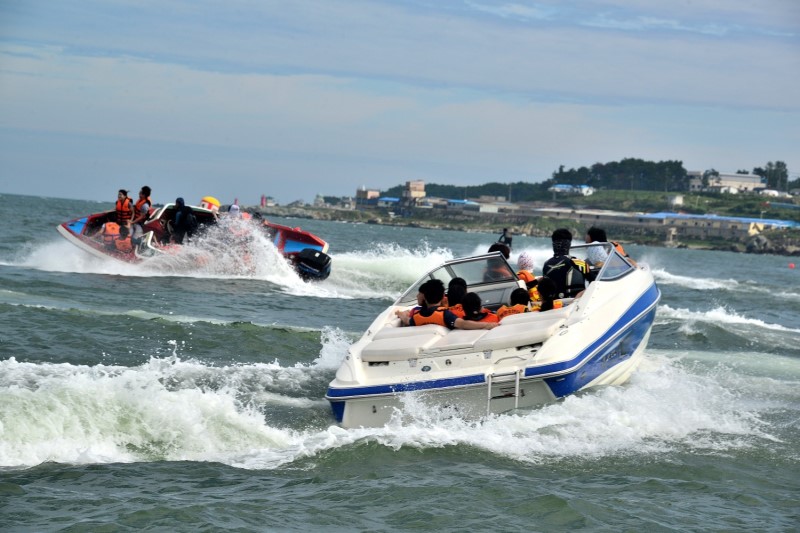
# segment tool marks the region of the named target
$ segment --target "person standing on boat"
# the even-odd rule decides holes
[[[556,294],[558,298],[571,297],[579,297],[586,288],[586,276],[590,272],[586,262],[570,256],[569,253],[572,241],[572,235],[570,231],[564,228],[559,228],[553,232],[552,237],[553,257],[547,260],[543,267],[543,275],[551,279],[556,287]],[[539,284],[539,292],[542,292],[540,279]]]
[[[492,329],[497,326],[498,322],[479,322],[460,318],[446,308],[441,306],[445,293],[444,283],[438,279],[432,279],[427,281],[420,286],[420,292],[424,295],[425,307],[410,317],[408,311],[403,312],[399,311],[396,312],[404,325],[414,326],[432,324],[444,326],[450,329]]]
[[[511,233],[507,228],[503,228],[502,234],[499,237],[497,242],[506,245],[510,250],[512,247],[512,238]]]
[[[143,225],[146,221],[150,213],[152,202],[150,198],[151,192],[151,187],[144,185],[139,192],[139,198],[134,206],[133,215],[131,222],[132,231],[131,236],[133,244],[138,244],[141,240],[143,232]]]
[[[116,222],[120,228],[120,231],[125,233],[129,232],[131,220],[133,216],[133,204],[131,199],[127,195],[127,190],[121,188],[118,192],[118,198],[115,205],[116,217]]]
[[[177,244],[183,244],[184,238],[193,236],[198,226],[197,220],[190,206],[186,206],[183,197],[178,197],[175,202],[176,211],[172,227],[172,241]]]

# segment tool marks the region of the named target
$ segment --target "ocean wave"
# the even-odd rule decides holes
[[[652,272],[656,280],[659,284],[670,285],[676,285],[690,289],[706,291],[705,290],[735,289],[739,287],[739,282],[734,279],[700,278],[694,277],[682,276],[670,273],[663,269],[653,269]]]
[[[477,421],[462,420],[445,408],[431,409],[424,395],[410,395],[404,405],[406,418],[397,418],[384,427],[346,430],[334,425],[326,403],[319,394],[320,386],[330,378],[334,360],[340,360],[345,342],[331,329],[327,343],[332,348],[313,363],[282,367],[278,362],[217,367],[171,357],[155,358],[137,368],[19,363],[12,359],[0,363],[0,465],[7,467],[33,466],[48,461],[80,464],[169,460],[216,461],[242,468],[269,469],[331,451],[350,453],[351,448],[370,441],[389,448],[439,448],[453,445],[474,447],[515,461],[543,464],[554,461],[628,455],[653,456],[678,449],[713,454],[780,441],[765,414],[774,409],[790,408],[800,376],[800,363],[783,381],[744,372],[736,363],[723,364],[673,352],[650,353],[628,384],[577,395],[537,409],[493,416]],[[302,416],[311,417],[301,424],[296,421]]]
[[[791,328],[778,324],[768,323],[760,319],[744,317],[723,306],[719,306],[707,311],[694,311],[684,308],[674,309],[667,305],[659,305],[655,324],[662,324],[668,321],[675,321],[691,323],[710,323],[719,326],[727,326],[731,325],[742,326],[752,329],[761,329],[780,332],[793,333],[800,333],[800,329]]]

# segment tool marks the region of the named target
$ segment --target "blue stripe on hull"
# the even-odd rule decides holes
[[[598,339],[570,360],[548,365],[529,367],[525,369],[524,378],[532,378],[557,373],[562,373],[574,368],[606,343],[605,347],[586,361],[580,371],[545,379],[556,397],[562,397],[578,390],[610,368],[629,358],[641,343],[654,320],[657,302],[660,298],[660,292],[654,283],[628,310],[622,317],[618,320]],[[344,403],[336,398],[355,398],[404,392],[447,388],[486,383],[486,376],[482,373],[463,377],[376,386],[347,388],[329,388],[326,395],[335,411],[334,404]],[[629,322],[644,313],[634,324]]]

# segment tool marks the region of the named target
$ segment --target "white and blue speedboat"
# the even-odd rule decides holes
[[[636,266],[623,257],[608,243],[572,246],[571,254],[580,258],[589,246],[603,246],[609,256],[579,299],[564,300],[564,308],[507,316],[492,330],[452,330],[436,325],[402,327],[394,311],[411,309],[415,305],[419,286],[430,278],[441,279],[446,285],[451,278],[460,277],[466,279],[470,291],[479,293],[485,306],[494,309],[508,302],[512,290],[525,286],[510,267],[505,278],[487,280],[485,274],[493,262],[506,261],[498,253],[451,260],[427,273],[378,316],[360,339],[352,345],[329,387],[326,395],[338,423],[344,427],[382,426],[393,418],[407,416],[404,406],[407,398],[413,395],[416,410],[420,405],[433,409],[447,407],[459,416],[467,419],[545,404],[582,390],[624,383],[640,363],[652,328],[660,293],[648,265]]]

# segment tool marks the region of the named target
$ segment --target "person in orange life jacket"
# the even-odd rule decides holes
[[[458,317],[453,313],[445,308],[440,307],[444,296],[444,285],[442,281],[437,279],[432,279],[427,281],[420,286],[420,290],[423,294],[425,299],[425,307],[418,312],[408,318],[408,325],[413,326],[431,324],[441,325],[451,329],[491,329],[499,325],[495,322],[479,322],[467,320]],[[401,311],[397,314],[403,319]]]
[[[102,240],[106,248],[112,251],[128,252],[132,250],[131,241],[127,237],[127,235],[122,235],[122,227],[115,222],[108,221],[101,227],[101,234]]]
[[[534,269],[534,262],[532,257],[528,253],[524,252],[520,254],[517,260],[517,265],[519,270],[517,273],[517,277],[525,282],[529,293],[530,299],[534,301],[538,301],[541,299],[539,295],[537,286],[539,282],[533,273]]]
[[[131,238],[133,244],[137,244],[141,241],[141,237],[143,233],[143,225],[147,220],[153,203],[150,199],[151,191],[150,187],[145,185],[139,192],[139,198],[134,205],[133,214],[131,221],[131,229],[132,227]]]
[[[498,316],[488,309],[483,307],[480,296],[476,293],[472,292],[468,292],[464,297],[462,303],[465,315],[464,316],[464,320],[486,323],[495,323],[499,322]]]
[[[487,261],[487,269],[484,271],[483,280],[487,282],[502,280],[513,277],[513,274],[505,262],[498,258],[489,258]],[[510,255],[510,250],[506,245],[499,243],[494,243],[489,248],[487,253],[500,252],[507,261]]]
[[[115,206],[116,222],[120,227],[121,234],[127,234],[130,230],[129,226],[133,215],[133,202],[127,195],[127,190],[121,188],[118,192],[118,197]]]
[[[542,302],[531,310],[534,311],[547,311],[553,309],[558,309],[563,307],[563,302],[558,298],[557,289],[555,282],[546,276],[539,279],[539,291],[542,297]]]
[[[559,228],[553,232],[552,237],[553,256],[544,263],[543,270],[543,275],[548,277],[555,283],[557,297],[579,297],[586,288],[586,276],[589,272],[588,266],[585,262],[569,256],[572,239],[571,231],[563,228]],[[538,289],[541,295],[541,288]]]
[[[507,316],[531,311],[530,305],[531,301],[529,293],[527,289],[517,288],[510,294],[510,306],[502,305],[497,312],[497,317],[501,320]]]
[[[608,255],[606,251],[601,247],[592,247],[587,250],[587,259],[596,267],[601,267],[606,260]],[[609,242],[604,229],[592,226],[586,231],[585,240],[586,243],[603,242]],[[617,242],[611,241],[618,253],[627,259],[632,265],[636,266],[636,262],[627,254],[622,246]]]
[[[467,283],[463,278],[457,277],[450,280],[445,298],[444,298],[443,303],[450,311],[460,318],[464,318],[464,311],[462,303],[464,297],[467,293]]]

